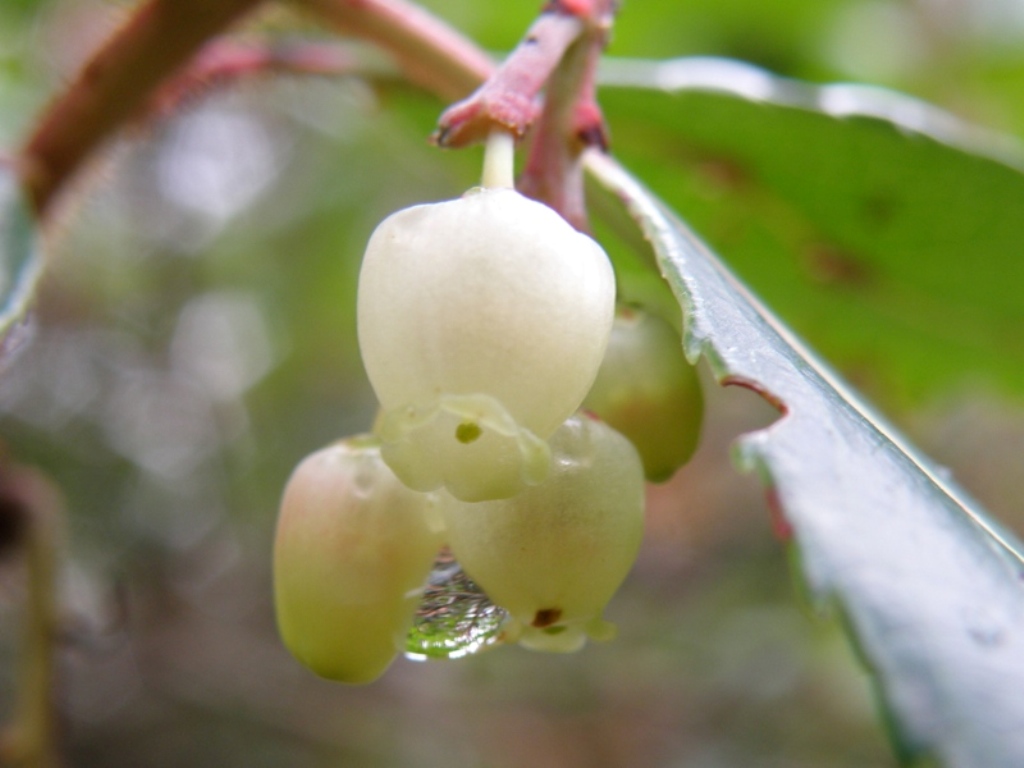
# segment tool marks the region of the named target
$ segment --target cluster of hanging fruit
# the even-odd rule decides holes
[[[274,575],[278,624],[285,644],[299,660],[324,677],[352,683],[372,682],[403,649],[439,550],[450,551],[465,572],[502,611],[500,638],[538,650],[570,651],[614,633],[602,612],[634,563],[643,532],[644,479],[665,480],[695,448],[701,413],[700,391],[692,368],[683,359],[678,336],[667,323],[638,309],[616,309],[614,272],[604,250],[549,208],[499,184],[472,189],[457,200],[403,209],[381,222],[369,241],[360,273],[357,310],[360,350],[382,410],[372,433],[342,440],[309,456],[295,469],[285,491],[275,542]]]

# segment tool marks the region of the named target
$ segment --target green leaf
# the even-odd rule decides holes
[[[625,62],[609,69],[605,79],[630,89],[609,87],[601,95],[623,160],[675,209],[681,211],[752,288],[817,349],[880,396],[917,399],[963,381],[966,372],[1013,394],[1024,394],[1024,262],[1019,256],[1024,237],[1024,179],[1017,143],[968,126],[934,107],[875,87],[844,85],[815,87],[779,78],[740,62],[692,58],[658,65]]]
[[[0,338],[4,337],[23,316],[34,294],[35,287],[42,270],[41,242],[32,212],[16,176],[9,167],[0,165]]]
[[[602,185],[621,199],[654,247],[660,267],[685,311],[688,356],[706,355],[720,381],[748,385],[778,405],[784,415],[770,427],[743,437],[738,452],[744,466],[757,469],[770,487],[770,498],[792,536],[808,586],[819,601],[837,606],[870,670],[893,723],[898,751],[904,759],[931,757],[952,768],[1002,768],[1024,765],[1024,561],[1013,539],[990,521],[939,470],[917,454],[744,289],[683,223],[611,160],[597,156],[590,165]]]

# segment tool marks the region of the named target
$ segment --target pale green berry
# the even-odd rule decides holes
[[[414,492],[405,487],[382,461],[377,445],[365,437],[338,442],[309,456],[295,469],[285,489],[274,544],[274,589],[278,628],[285,644],[297,659],[323,677],[350,683],[367,683],[380,676],[403,646],[421,591],[441,544],[440,525],[435,496]]]
[[[631,443],[606,425],[588,416],[573,416],[550,439],[553,458],[551,475],[543,482],[507,499],[468,504],[450,498],[443,506],[449,544],[463,569],[487,594],[492,601],[510,613],[522,644],[541,650],[570,651],[579,648],[589,636],[601,639],[609,635],[612,627],[602,620],[603,610],[628,573],[636,557],[643,533],[644,483],[641,462]]]
[[[632,441],[641,455],[647,479],[657,483],[666,480],[693,455],[698,443],[703,413],[703,398],[696,370],[684,358],[679,337],[669,324],[654,315],[632,308],[621,308],[617,313],[606,353],[596,380],[583,405]]]
[[[398,476],[411,487],[426,492],[445,486],[455,497],[469,501],[508,497],[545,477],[550,457],[545,440],[577,409],[592,384],[605,350],[614,312],[614,276],[606,254],[592,239],[576,231],[551,209],[510,189],[474,189],[458,200],[412,207],[389,216],[373,233],[364,256],[358,290],[358,330],[363,362],[383,410],[378,430],[383,442],[382,455]]]

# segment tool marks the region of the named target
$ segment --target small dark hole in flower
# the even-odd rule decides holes
[[[562,610],[557,608],[542,609],[537,611],[531,625],[537,628],[545,628],[550,627],[558,622],[562,614]]]
[[[479,425],[473,422],[465,422],[458,425],[455,431],[455,437],[460,443],[467,444],[471,443],[478,439],[482,434],[482,430]]]

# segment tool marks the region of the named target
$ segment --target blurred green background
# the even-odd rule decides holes
[[[77,766],[671,766],[760,768],[893,765],[866,680],[837,628],[802,603],[755,480],[735,473],[727,449],[736,433],[769,423],[775,413],[749,393],[708,387],[708,416],[701,451],[669,484],[650,490],[648,538],[633,574],[608,610],[620,638],[564,658],[505,648],[459,662],[420,664],[399,660],[380,683],[349,689],[319,681],[290,659],[277,640],[270,603],[269,552],[278,497],[290,470],[303,456],[337,437],[368,429],[376,407],[356,350],[353,302],[360,253],[375,223],[402,205],[457,196],[477,179],[480,151],[438,152],[425,141],[443,104],[396,84],[350,79],[265,79],[199,98],[171,120],[129,132],[88,169],[76,202],[59,223],[39,303],[0,376],[0,434],[14,457],[49,472],[68,498],[70,537],[63,583],[66,629],[60,650],[60,695],[69,764]],[[915,288],[857,293],[803,264],[792,233],[777,234],[796,204],[735,180],[722,156],[701,150],[714,105],[692,117],[693,135],[674,143],[688,115],[614,91],[607,100],[614,147],[703,234],[758,292],[999,516],[1024,531],[1019,468],[1024,449],[1019,308],[969,317],[937,312],[957,329],[1004,325],[1005,341],[975,355],[970,342],[950,352],[932,305],[922,317],[929,334],[884,344],[885,321],[858,335],[849,317],[868,306],[898,306]],[[626,0],[609,53],[617,57],[733,56],[812,83],[852,79],[899,88],[1008,135],[1024,136],[1024,4],[1010,0],[779,0]],[[123,2],[7,0],[0,7],[0,146],[15,147],[43,106],[124,10]],[[425,4],[494,52],[510,50],[537,11],[534,3],[434,0]],[[14,562],[0,568],[0,703],[10,712],[22,586]],[[974,271],[1024,289],[1012,230],[990,250],[964,254]],[[288,16],[262,20],[294,37]],[[753,116],[750,131],[776,141]],[[833,181],[825,177],[816,188],[827,199]]]

